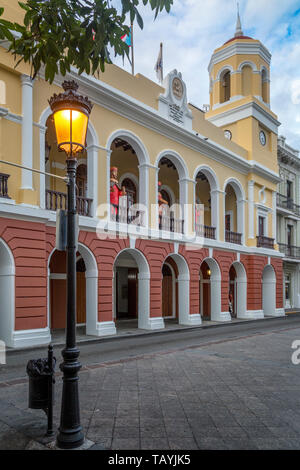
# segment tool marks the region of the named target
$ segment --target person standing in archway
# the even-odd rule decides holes
[[[119,199],[121,196],[125,196],[126,194],[125,186],[119,187],[118,174],[118,168],[116,167],[111,167],[110,172],[110,198],[111,212],[111,216],[112,220],[114,220],[118,221],[119,211]]]

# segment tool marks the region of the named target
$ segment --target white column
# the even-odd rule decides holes
[[[22,95],[22,113],[23,117],[22,122],[22,165],[32,168],[33,164],[33,82],[29,76],[25,75],[21,75]],[[22,184],[21,189],[33,190],[33,182],[32,171],[22,170]]]
[[[149,168],[154,166],[147,163],[144,163],[138,166],[139,170],[139,203],[144,206],[144,211],[146,211],[146,214],[144,218],[145,224],[147,228],[149,221],[148,209],[149,203]]]
[[[216,189],[210,191],[211,197],[211,222],[212,226],[216,228],[216,240],[220,240],[220,225],[219,221],[220,213],[219,194],[225,194],[224,191],[223,191]],[[224,212],[223,217],[225,217],[225,197],[224,200]],[[224,241],[225,239],[225,231],[224,233]]]
[[[87,146],[87,197],[93,200],[91,208],[91,216],[96,217],[97,208],[98,204],[98,151],[102,148],[94,144]]]
[[[248,181],[248,237],[252,239],[255,238],[254,233],[254,182],[255,181],[252,180]]]
[[[272,194],[272,238],[274,238],[274,242],[277,243],[277,213],[276,209],[277,203],[277,195],[276,191],[273,191]]]
[[[180,205],[182,213],[181,217],[184,221],[184,234],[188,234],[188,229],[189,223],[187,206],[188,202],[188,182],[190,181],[195,182],[186,178],[184,178],[179,180],[179,185],[180,201]]]
[[[238,200],[237,201],[237,231],[242,234],[242,243],[244,246],[245,242],[245,215],[244,217],[245,212],[244,208],[245,206],[246,200],[242,199]]]
[[[39,168],[41,172],[45,172],[45,144],[46,132],[47,128],[44,126],[39,125],[40,130],[40,134],[39,132],[40,138],[40,160],[39,158],[40,164],[40,168]],[[45,175],[41,173],[40,176],[40,206],[43,210],[46,207],[45,202],[46,179]]]

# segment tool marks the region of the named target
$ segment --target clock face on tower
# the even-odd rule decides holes
[[[266,144],[266,136],[264,131],[260,131],[259,136],[259,138],[261,145],[265,146]]]

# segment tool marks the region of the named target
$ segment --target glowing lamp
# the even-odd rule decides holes
[[[55,94],[49,100],[50,107],[53,113],[54,123],[56,134],[58,149],[65,151],[68,156],[76,155],[76,153],[83,151],[86,144],[86,138],[89,116],[93,106],[87,97],[80,96],[77,92],[78,86],[75,81],[64,81],[62,85],[65,93]]]

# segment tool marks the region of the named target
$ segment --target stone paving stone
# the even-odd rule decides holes
[[[135,438],[129,439],[117,438],[113,440],[111,448],[113,450],[140,450],[140,440],[138,439],[133,439]]]
[[[169,438],[169,448],[172,450],[197,450],[198,446],[195,440],[191,438]]]
[[[141,436],[141,445],[140,449],[143,450],[166,450],[170,449],[169,444],[167,438],[150,438]]]

